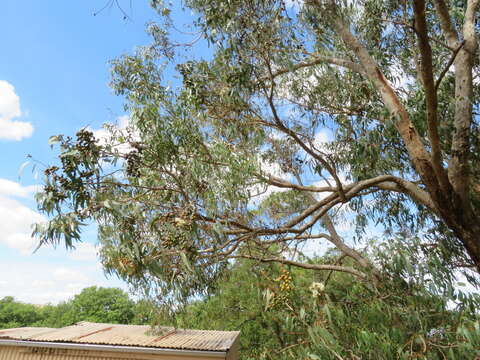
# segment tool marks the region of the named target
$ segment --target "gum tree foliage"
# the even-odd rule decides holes
[[[82,226],[92,220],[98,223],[104,268],[139,286],[145,287],[166,303],[212,291],[219,276],[232,259],[246,258],[262,262],[276,262],[318,271],[341,271],[360,281],[378,283],[383,269],[340,237],[335,227],[342,210],[353,210],[359,240],[369,223],[381,223],[390,233],[420,234],[427,249],[442,249],[440,260],[445,267],[480,269],[479,137],[478,132],[478,0],[452,1],[367,1],[185,0],[183,6],[194,14],[192,26],[199,36],[183,48],[168,37],[173,23],[168,6],[158,1],[151,2],[161,20],[148,26],[154,42],[112,62],[112,88],[125,99],[131,123],[125,130],[109,125],[110,139],[98,140],[90,130],[80,130],[75,137],[61,135],[50,138],[59,149],[59,164],[46,168],[45,187],[37,196],[39,209],[50,216],[50,221],[34,229],[42,243],[73,245],[79,239]],[[334,245],[342,254],[330,263],[314,264],[299,255],[304,242],[326,242]],[[168,76],[174,69],[182,84],[173,87]],[[319,134],[328,131],[332,140],[321,144]],[[211,54],[198,56],[201,48],[208,48]]]
[[[479,301],[457,307],[447,306],[449,298],[432,291],[427,284],[431,269],[414,266],[416,253],[404,260],[413,265],[408,272],[412,279],[408,283],[399,281],[383,282],[375,290],[365,282],[358,282],[348,274],[337,272],[312,272],[301,268],[274,263],[261,263],[250,260],[241,260],[229,266],[212,296],[192,303],[181,313],[176,315],[181,327],[241,331],[240,355],[243,359],[468,359],[480,354],[480,328],[476,311]],[[399,255],[399,247],[409,243],[409,249],[419,244],[413,239],[398,242],[393,239],[387,244],[382,244],[382,251],[371,255],[392,275],[405,266],[398,267],[391,259]],[[334,251],[322,257],[313,259],[316,264],[328,263],[339,255]],[[435,282],[442,284],[441,276]]]

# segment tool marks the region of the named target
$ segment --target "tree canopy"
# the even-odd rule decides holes
[[[131,323],[134,317],[134,307],[135,303],[130,299],[127,293],[117,288],[105,288],[93,286],[84,289],[71,300],[71,308],[68,315],[70,317],[69,322],[74,323],[81,321],[101,322],[126,324]]]
[[[17,303],[13,297],[9,296],[0,299],[0,329],[7,328],[13,328],[26,326],[34,324],[43,319],[39,313],[38,308],[31,304]]]
[[[146,300],[134,301],[123,290],[116,288],[106,288],[93,286],[84,289],[73,298],[55,305],[50,304],[36,305],[20,302],[9,296],[0,299],[0,329],[35,326],[46,327],[62,327],[72,325],[78,322],[83,321],[106,323],[135,324],[149,324],[152,318],[153,310]]]
[[[59,163],[45,169],[45,185],[37,197],[39,209],[50,217],[49,223],[37,225],[35,232],[43,243],[74,245],[80,238],[81,227],[92,220],[98,223],[102,260],[106,269],[170,302],[208,292],[231,261],[242,259],[279,263],[319,271],[341,271],[360,281],[378,283],[383,269],[361,250],[369,224],[381,224],[389,236],[420,237],[427,255],[440,254],[439,261],[449,269],[480,269],[480,192],[478,116],[479,95],[478,0],[452,1],[308,0],[302,1],[266,0],[185,0],[182,5],[194,14],[192,26],[200,37],[182,47],[171,40],[169,31],[176,28],[169,7],[161,1],[151,1],[161,20],[147,26],[154,42],[112,62],[112,88],[125,99],[131,125],[124,129],[109,125],[109,139],[98,139],[86,128],[74,136],[58,135],[49,140],[60,149]],[[331,263],[315,264],[301,253],[301,244],[326,241],[341,252]],[[354,217],[357,244],[342,238],[336,228],[341,216]],[[173,67],[182,81],[177,87],[169,80]],[[208,45],[211,55],[199,56],[195,49]]]
[[[241,260],[229,267],[212,296],[194,302],[177,316],[180,327],[241,331],[240,355],[242,359],[410,359],[456,359],[471,358],[480,353],[480,329],[477,324],[476,305],[471,308],[463,306],[456,307],[448,306],[448,297],[435,295],[422,285],[424,272],[417,273],[418,277],[409,284],[400,282],[385,282],[375,291],[366,282],[358,282],[348,274],[337,272],[312,272],[304,269],[273,263],[260,263],[250,260]],[[313,260],[320,265],[336,254],[328,254],[324,257]],[[392,248],[387,252],[390,257],[394,249]]]

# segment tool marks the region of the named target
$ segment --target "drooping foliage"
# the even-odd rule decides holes
[[[355,281],[351,276],[337,272],[321,272],[313,273],[304,269],[272,263],[267,264],[248,260],[237,262],[229,268],[214,294],[208,298],[196,301],[178,315],[180,326],[211,329],[241,330],[241,359],[250,359],[451,359],[475,358],[480,344],[480,325],[477,311],[480,298],[471,296],[468,301],[463,301],[466,295],[450,282],[448,273],[438,264],[431,263],[429,268],[417,265],[416,259],[421,250],[416,246],[422,246],[414,239],[393,240],[381,246],[383,251],[370,255],[383,264],[390,277],[376,288],[368,283]],[[312,259],[315,264],[328,263],[333,253],[321,258]],[[409,281],[398,281],[398,271],[404,272]],[[399,251],[408,242],[412,247],[407,251]]]
[[[382,245],[381,250],[369,256],[382,264],[389,276],[380,287],[370,283],[355,281],[351,276],[337,272],[315,272],[275,263],[266,264],[250,260],[241,260],[229,266],[219,280],[217,288],[209,297],[193,300],[171,318],[159,315],[155,303],[145,299],[135,302],[119,289],[87,288],[73,298],[57,305],[35,305],[18,302],[11,297],[0,298],[0,329],[25,326],[58,327],[67,326],[79,321],[90,321],[144,325],[156,323],[187,328],[241,331],[240,359],[338,359],[338,355],[347,359],[365,358],[380,359],[424,358],[429,359],[461,359],[474,357],[480,345],[480,331],[478,314],[479,298],[460,291],[457,283],[439,262],[440,258],[433,257],[428,266],[420,265],[417,261],[424,245],[416,239],[398,239]],[[338,256],[337,250],[322,257],[309,260],[313,264],[325,264]],[[398,281],[400,273],[410,281]]]
[[[188,0],[182,4],[194,14],[192,27],[199,32],[199,40],[186,44],[187,55],[177,56],[178,45],[169,36],[171,9],[159,1],[151,2],[162,22],[148,26],[154,42],[112,62],[112,88],[125,99],[131,124],[125,129],[108,125],[109,139],[98,139],[85,128],[72,137],[63,134],[50,139],[59,149],[59,163],[46,169],[45,186],[37,197],[40,210],[50,216],[49,223],[38,225],[35,231],[43,243],[72,245],[79,239],[82,226],[92,220],[98,223],[102,260],[105,268],[173,306],[214,290],[221,275],[232,261],[244,258],[322,271],[338,271],[377,285],[382,282],[382,264],[373,262],[359,250],[364,245],[365,231],[375,222],[391,233],[418,234],[424,247],[432,251],[419,259],[421,263],[434,256],[447,269],[479,269],[480,261],[478,95],[477,0],[447,3],[443,1],[333,1],[311,0],[301,2],[277,0],[222,1]],[[327,264],[312,264],[301,254],[303,243],[331,242],[342,254]],[[356,227],[356,245],[342,238],[336,228],[342,213]],[[180,84],[171,81],[172,70],[182,79]],[[345,256],[353,262],[342,263]]]

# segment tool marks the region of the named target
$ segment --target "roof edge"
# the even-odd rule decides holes
[[[79,344],[73,343],[53,342],[29,340],[0,339],[0,345],[15,346],[50,348],[81,350],[89,350],[106,351],[128,353],[128,352],[150,354],[197,356],[198,357],[216,357],[225,359],[227,355],[227,351],[201,350],[187,350],[163,348],[141,347],[135,346],[113,345],[91,344]]]

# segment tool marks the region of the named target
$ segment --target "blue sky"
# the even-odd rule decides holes
[[[131,19],[124,20],[120,10],[114,7],[106,9],[96,16],[92,14],[104,6],[107,0],[88,0],[76,1],[54,0],[43,1],[33,0],[1,0],[0,8],[0,110],[0,298],[10,294],[20,300],[36,303],[58,302],[67,299],[84,287],[92,285],[111,286],[125,286],[117,279],[105,277],[95,256],[95,229],[91,228],[83,236],[84,241],[74,253],[59,249],[44,248],[32,255],[31,224],[42,217],[36,212],[33,197],[36,187],[41,181],[28,165],[19,178],[19,169],[29,153],[39,161],[46,163],[54,161],[54,155],[47,143],[49,136],[60,133],[73,134],[84,125],[98,130],[104,122],[115,122],[119,117],[124,116],[121,98],[116,97],[108,87],[109,77],[108,61],[124,53],[132,52],[136,46],[149,43],[149,39],[144,30],[146,22],[155,18],[155,13],[148,5],[148,1],[134,1],[131,9],[128,0],[119,1]]]
[[[146,0],[134,1],[118,0],[130,18],[125,20],[120,10],[114,6],[94,16],[109,0],[85,0],[77,1],[55,0],[1,0],[0,5],[0,50],[0,185],[0,297],[11,295],[20,300],[40,304],[66,300],[85,287],[93,285],[127,287],[116,278],[106,278],[97,259],[95,245],[96,233],[93,225],[83,235],[83,243],[79,244],[76,251],[68,252],[63,249],[43,248],[32,254],[36,242],[31,237],[31,224],[42,220],[42,216],[36,212],[33,197],[36,188],[41,182],[41,171],[38,177],[30,164],[19,177],[19,170],[30,153],[37,161],[49,164],[55,161],[55,154],[48,145],[48,137],[57,134],[74,134],[78,129],[87,126],[95,130],[101,129],[102,123],[126,120],[122,99],[114,95],[109,87],[109,61],[125,53],[132,53],[136,46],[148,44],[150,40],[145,32],[145,24],[157,17]],[[188,22],[188,14],[178,11],[175,20],[177,28]],[[208,47],[196,46],[195,55],[208,55]],[[319,140],[327,141],[328,133],[319,133]],[[316,251],[319,245],[315,244],[308,252]]]
[[[118,0],[130,18],[125,20],[120,10],[114,6],[94,16],[109,0],[86,0],[76,1],[54,0],[2,0],[0,4],[0,48],[2,52],[0,59],[0,291],[0,297],[11,295],[20,300],[40,304],[66,300],[85,287],[93,285],[127,287],[116,278],[106,278],[96,257],[95,241],[96,233],[92,226],[83,235],[83,243],[79,244],[76,251],[68,252],[63,249],[43,248],[32,254],[35,241],[31,237],[31,224],[43,219],[36,211],[33,197],[36,186],[41,183],[41,172],[38,177],[30,164],[19,177],[19,170],[29,153],[37,160],[47,164],[55,161],[55,154],[48,145],[48,138],[56,133],[73,134],[80,128],[87,126],[99,130],[104,122],[115,122],[126,118],[122,99],[114,95],[109,87],[109,61],[125,53],[132,53],[136,46],[148,44],[150,40],[145,32],[145,24],[156,17],[147,0],[135,1]],[[187,22],[190,15],[176,10],[175,17],[177,29]],[[195,55],[208,55],[208,47],[196,46]],[[318,249],[316,244],[311,251]]]

